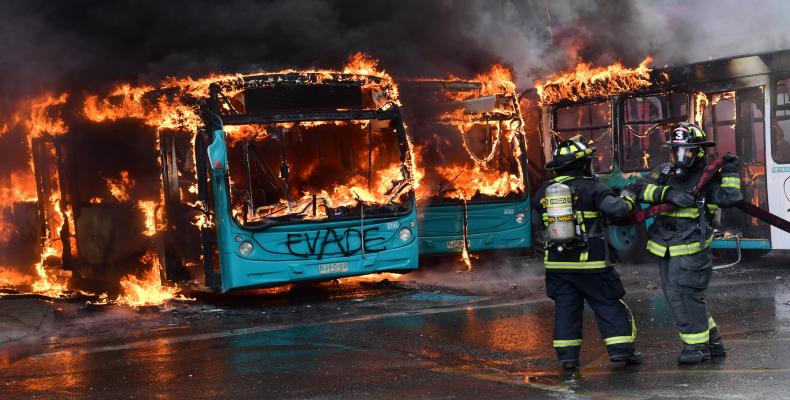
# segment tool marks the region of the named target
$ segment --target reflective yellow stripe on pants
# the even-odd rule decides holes
[[[713,240],[713,236],[710,236],[703,245],[699,242],[695,242],[687,244],[682,244],[667,246],[665,246],[651,240],[648,241],[646,248],[649,252],[660,257],[665,256],[668,250],[670,256],[678,256],[695,254],[705,250],[709,247]]]
[[[632,343],[635,341],[637,333],[637,328],[635,323],[635,319],[630,309],[624,301],[623,299],[618,300],[625,306],[631,322],[631,336],[617,336],[604,338],[604,342],[607,346],[611,345],[627,343]]]
[[[566,347],[581,346],[582,342],[582,339],[571,339],[567,340],[554,340],[553,343],[553,347]]]
[[[605,261],[598,261],[576,262],[569,262],[549,261],[544,259],[544,265],[546,269],[599,269],[606,268],[607,266]]]
[[[709,330],[705,330],[705,331],[698,333],[684,334],[686,333],[679,333],[681,339],[684,343],[689,344],[699,344],[708,343],[709,339]]]

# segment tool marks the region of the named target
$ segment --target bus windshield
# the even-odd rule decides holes
[[[566,140],[580,135],[592,146],[596,147],[593,165],[596,172],[610,172],[613,167],[612,133],[610,105],[608,101],[597,102],[561,107],[557,107],[554,112],[553,130],[557,140]]]
[[[677,122],[686,120],[688,112],[688,96],[684,93],[674,93],[628,98],[624,101],[625,122],[622,134],[621,149],[621,169],[626,172],[643,171],[649,170],[669,160],[669,149],[664,146],[672,125]]]
[[[243,126],[237,131],[229,130],[228,155],[231,187],[230,191],[234,217],[243,225],[259,223],[264,220],[276,221],[324,220],[351,217],[368,217],[398,214],[410,210],[410,184],[401,152],[398,135],[392,121],[373,120],[345,122],[335,121]]]

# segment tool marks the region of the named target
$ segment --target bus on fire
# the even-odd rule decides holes
[[[526,146],[521,115],[515,87],[509,79],[496,79],[500,71],[495,68],[487,81],[437,80],[412,80],[401,83],[401,91],[421,181],[417,190],[420,255],[461,253],[465,262],[469,264],[468,252],[523,249],[531,247],[531,230],[529,215],[529,195],[526,172]]]
[[[590,91],[579,90],[584,76],[570,74],[542,83],[538,91],[542,106],[542,132],[545,155],[549,157],[554,146],[560,140],[580,135],[597,148],[595,169],[601,180],[614,188],[619,188],[670,159],[668,149],[664,145],[669,128],[677,122],[686,121],[698,123],[717,145],[708,153],[711,158],[730,152],[739,156],[743,196],[747,201],[784,219],[790,219],[790,132],[790,97],[790,51],[775,52],[713,60],[689,65],[650,70],[643,65],[636,69],[611,70],[608,78],[586,86]],[[719,230],[722,234],[713,241],[711,248],[726,252],[739,242],[746,254],[758,255],[774,249],[790,249],[790,234],[736,209],[718,210],[720,221]],[[618,249],[621,258],[630,259],[644,252],[646,240],[646,225],[609,226],[610,243]]]
[[[325,280],[381,272],[405,272],[417,268],[418,248],[411,154],[392,81],[381,77],[338,73],[294,73],[247,76],[213,84],[201,111],[206,125],[196,139],[195,148],[199,193],[213,226],[203,229],[203,260],[207,286],[227,291],[232,289],[273,286],[291,282]],[[165,188],[179,175],[165,172]]]

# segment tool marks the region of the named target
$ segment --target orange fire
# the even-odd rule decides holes
[[[122,294],[116,299],[116,303],[136,307],[161,304],[168,300],[175,298],[178,292],[177,288],[163,286],[161,276],[161,266],[157,255],[155,251],[150,251],[141,258],[141,262],[150,265],[150,269],[144,272],[141,278],[133,275],[127,275],[121,279]]]
[[[16,203],[34,201],[38,200],[32,161],[32,141],[36,138],[61,135],[67,132],[67,127],[60,114],[59,107],[67,101],[68,94],[55,95],[48,93],[33,99],[20,102],[17,111],[3,121],[0,135],[6,134],[13,129],[21,129],[26,135],[28,156],[30,161],[26,167],[10,174],[10,184],[0,189],[0,207],[10,207]],[[68,273],[59,273],[45,268],[46,261],[53,257],[60,257],[63,246],[57,238],[56,230],[65,229],[71,230],[64,214],[60,209],[60,189],[54,184],[51,189],[50,201],[53,205],[52,213],[49,217],[42,253],[39,262],[35,264],[36,277],[26,277],[21,274],[4,273],[4,283],[19,286],[31,285],[34,292],[55,297],[60,295],[67,289]],[[8,233],[8,223],[0,218],[0,231]],[[2,240],[7,240],[9,236],[3,235]],[[43,174],[51,171],[42,171]]]
[[[370,282],[378,282],[383,280],[396,281],[404,274],[382,272],[384,273],[378,273],[358,276],[338,279],[339,283],[347,283]]]
[[[461,139],[461,144],[469,162],[456,163],[449,159],[445,159],[430,172],[439,175],[442,181],[452,185],[453,190],[443,193],[441,197],[469,200],[477,194],[501,197],[524,190],[525,186],[520,174],[512,174],[498,170],[489,164],[503,148],[511,152],[512,157],[517,160],[522,151],[517,144],[517,136],[522,134],[523,123],[515,101],[515,87],[510,70],[500,65],[494,65],[489,72],[476,76],[475,81],[481,84],[481,91],[444,92],[446,99],[452,101],[461,101],[488,96],[498,96],[493,110],[489,115],[503,117],[507,121],[500,125],[495,119],[487,120],[480,114],[470,114],[461,108],[439,115],[440,124],[453,127]],[[487,154],[477,154],[469,147],[468,136],[473,129],[483,129],[491,135],[491,142]],[[447,139],[435,133],[430,141],[421,140],[415,147],[415,155],[418,164],[422,164],[425,154],[438,143],[452,143]],[[417,198],[422,199],[434,195],[432,187],[422,185],[417,187]],[[417,175],[426,176],[425,167],[420,167]],[[519,171],[523,168],[519,163]]]
[[[20,273],[9,267],[0,267],[0,288],[6,287],[10,287],[25,286],[32,285],[34,278],[31,276]]]
[[[122,202],[129,201],[130,197],[129,190],[134,186],[135,182],[129,175],[128,171],[120,171],[120,177],[117,179],[109,178],[105,178],[108,189],[112,195],[117,201]]]
[[[651,79],[649,66],[654,59],[648,55],[636,68],[625,68],[620,62],[604,67],[594,67],[589,63],[579,62],[572,71],[550,76],[543,81],[536,81],[535,85],[542,105],[556,104],[565,101],[575,101],[603,97],[645,89],[655,84]]]
[[[58,297],[68,290],[68,274],[62,275],[53,270],[49,270],[44,267],[44,263],[49,257],[60,257],[60,251],[51,245],[46,245],[44,251],[41,256],[41,260],[35,266],[37,276],[37,280],[32,285],[33,292],[50,297]]]
[[[160,210],[156,201],[144,201],[140,200],[142,201],[138,201],[137,206],[143,213],[145,218],[145,229],[142,233],[147,236],[152,236],[156,234],[157,230],[157,220],[161,220]]]

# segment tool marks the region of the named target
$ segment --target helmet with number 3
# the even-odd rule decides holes
[[[675,125],[671,130],[669,139],[665,146],[671,147],[672,151],[671,155],[677,168],[687,169],[695,165],[697,161],[703,160],[706,154],[704,148],[715,146],[715,142],[709,141],[706,138],[705,132],[697,125],[693,123],[682,122]]]

